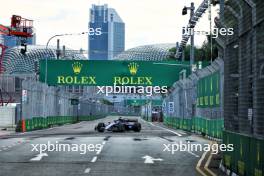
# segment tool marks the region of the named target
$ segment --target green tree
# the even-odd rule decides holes
[[[194,47],[195,61],[211,61],[211,37],[209,36],[208,35],[206,40],[205,40],[200,48]],[[216,41],[214,37],[212,40],[212,59],[215,60],[218,56],[217,42]],[[190,60],[190,45],[187,45],[184,49],[185,60],[187,61]],[[171,54],[170,55],[169,60],[175,60],[176,48],[174,47],[169,50]]]

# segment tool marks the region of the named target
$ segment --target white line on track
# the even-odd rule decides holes
[[[103,145],[100,149],[100,151],[99,149],[96,153],[98,156],[101,152],[103,148]]]
[[[47,158],[48,154],[46,153],[39,153],[39,154],[35,156],[35,157],[30,159],[30,161],[38,161],[42,160],[42,159],[45,155]]]
[[[170,132],[177,135],[178,136],[183,136],[179,133],[166,128],[159,126],[152,124],[154,123],[149,122],[150,124],[154,126],[162,129]]]
[[[93,163],[97,161],[97,156],[94,156],[91,161]]]
[[[200,156],[190,151],[187,151],[187,152],[196,157],[199,158]]]
[[[106,141],[103,141],[102,144],[105,145],[106,143]]]
[[[84,173],[89,174],[91,170],[91,168],[86,168],[84,172]]]
[[[178,132],[184,135],[186,135],[186,133],[182,131]]]

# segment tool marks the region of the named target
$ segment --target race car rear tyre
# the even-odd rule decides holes
[[[136,123],[133,130],[136,132],[140,132],[141,130],[141,124],[140,123]]]
[[[97,128],[98,132],[104,132],[105,128],[105,124],[103,123],[98,123]]]

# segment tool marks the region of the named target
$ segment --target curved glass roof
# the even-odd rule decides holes
[[[175,44],[171,44],[167,43],[165,44],[161,44],[145,45],[129,49],[121,53],[114,58],[114,59],[119,60],[138,60],[155,61],[159,61],[168,59],[170,55],[169,49],[175,47]]]
[[[45,46],[37,45],[28,45],[26,54],[22,54],[20,51],[21,47],[19,46],[14,47],[6,50],[4,57],[3,62],[4,73],[9,74],[27,74],[34,73],[35,71],[35,67],[40,65],[39,64],[39,60],[41,59],[45,59],[47,57],[50,59],[56,59],[56,47],[52,46],[49,46],[47,50]],[[61,58],[64,59],[86,59],[86,57],[77,51],[70,50],[66,49],[65,53],[65,57]]]

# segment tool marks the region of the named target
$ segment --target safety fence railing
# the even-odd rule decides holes
[[[228,144],[233,144],[235,150],[231,151],[224,151],[223,154],[223,158],[221,167],[225,166],[224,167],[223,170],[227,170],[227,168],[230,172],[245,176],[263,176],[264,162],[264,139],[254,138],[252,136],[241,134],[229,131],[224,131],[223,134],[223,143],[227,145]]]
[[[234,28],[234,35],[219,38],[218,42],[221,46],[220,54],[223,55],[225,72],[224,87],[224,123],[225,130],[223,133],[223,143],[230,144],[234,144],[234,151],[230,152],[224,152],[223,162],[222,166],[223,170],[229,170],[230,175],[235,174],[246,176],[263,176],[264,172],[264,110],[263,112],[264,102],[264,47],[263,43],[264,39],[264,1],[260,0],[229,0],[225,2],[224,18],[220,19],[222,27],[230,28]]]
[[[223,67],[224,63],[222,59],[217,59],[210,65],[203,69],[198,70],[185,79],[180,80],[174,84],[172,88],[170,93],[166,96],[163,102],[163,107],[164,123],[174,128],[176,128],[194,132],[205,135],[211,138],[222,139],[223,123],[224,123],[223,116],[223,89],[224,71]]]
[[[193,132],[204,135],[209,136],[216,139],[221,139],[224,126],[224,120],[222,119],[208,119],[196,117],[195,117],[191,119],[173,118],[165,118],[164,120],[164,124],[171,128],[178,129],[187,130],[185,131]]]
[[[100,115],[95,115],[93,116],[82,116],[78,117],[74,116],[50,116],[46,118],[42,117],[34,117],[31,119],[26,119],[22,120],[18,123],[17,128],[16,130],[21,132],[37,130],[48,128],[55,126],[60,126],[62,125],[76,123],[80,121],[90,121],[98,119],[105,117],[106,116]]]
[[[56,87],[48,86],[42,83],[32,80],[25,79],[22,83],[22,118],[18,122],[17,127],[17,131],[29,131],[41,129],[50,127],[56,125],[62,125],[70,123],[75,123],[81,121],[89,121],[99,119],[105,117],[109,115],[138,115],[139,112],[133,107],[124,107],[120,105],[114,105],[101,103],[99,100],[100,99],[94,100],[78,98],[82,95],[77,95],[67,91],[65,87]]]

